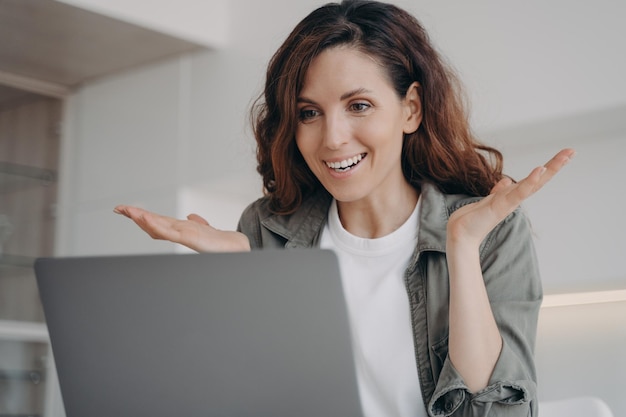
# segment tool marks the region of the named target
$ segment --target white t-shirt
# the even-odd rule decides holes
[[[332,202],[329,212],[327,224],[322,233],[320,247],[335,250],[338,257],[351,328],[357,377],[364,417],[414,417],[427,416],[421,393],[415,356],[409,305],[404,276],[417,241],[419,202],[409,219],[399,228],[387,236],[374,239],[361,238],[353,235],[344,229],[339,219],[336,202]]]

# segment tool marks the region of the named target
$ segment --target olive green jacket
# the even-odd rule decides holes
[[[476,417],[481,416],[537,416],[536,379],[533,356],[539,308],[542,300],[542,288],[529,223],[519,208],[490,232],[481,245],[480,254],[483,276],[493,312],[503,338],[503,347],[488,386],[479,392],[471,393],[448,358],[449,298],[449,284],[446,257],[446,226],[450,214],[460,207],[478,199],[464,196],[443,194],[431,184],[424,184],[421,191],[421,205],[417,245],[405,275],[405,281],[411,312],[417,368],[424,403],[430,416]],[[332,197],[322,188],[306,198],[301,207],[293,215],[275,215],[270,212],[268,198],[262,198],[251,204],[242,214],[238,229],[248,236],[252,248],[306,248],[318,246]]]

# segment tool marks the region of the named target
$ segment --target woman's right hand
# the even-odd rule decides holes
[[[203,218],[196,214],[190,214],[186,220],[182,220],[157,214],[134,206],[119,205],[114,208],[115,213],[123,215],[131,219],[152,238],[158,240],[166,240],[181,244],[199,252],[229,252],[250,251],[250,244],[248,238],[240,232],[219,230],[213,227]]]

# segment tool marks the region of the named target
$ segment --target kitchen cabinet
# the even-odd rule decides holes
[[[46,416],[46,405],[49,401],[50,383],[56,383],[56,377],[51,371],[53,364],[42,307],[39,298],[33,267],[34,260],[38,257],[53,255],[54,243],[60,125],[62,107],[62,100],[37,95],[2,86],[0,90],[0,416]]]

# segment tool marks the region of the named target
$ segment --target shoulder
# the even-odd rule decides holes
[[[287,214],[278,214],[273,211],[271,207],[271,200],[270,196],[264,196],[256,200],[247,206],[242,213],[240,220],[240,226],[244,227],[249,224],[254,225],[265,223],[267,221],[274,223],[275,222],[286,226],[298,222],[303,222],[308,220],[312,216],[326,215],[329,206],[332,198],[324,189],[318,189],[305,196],[301,204],[293,213]]]
[[[487,234],[480,246],[479,255],[484,280],[492,300],[520,297],[523,293],[526,299],[535,300],[541,298],[541,286],[538,261],[534,244],[533,231],[528,215],[523,206],[519,206],[499,223]],[[471,197],[464,195],[440,194],[448,217],[455,211],[464,206],[480,200],[485,197]]]
[[[449,218],[455,211],[469,204],[479,201],[484,197],[469,196],[464,194],[447,194],[438,189],[434,184],[424,183],[421,190],[422,194],[420,225],[421,246],[425,248],[437,248],[445,253],[446,229]],[[495,227],[488,235],[481,246],[481,255],[497,246],[504,239],[508,239],[513,235],[524,240],[530,239],[531,233],[530,223],[523,209],[517,208]]]
[[[532,225],[527,213],[523,206],[519,206],[498,223],[487,235],[482,242],[479,249],[480,260],[484,269],[497,265],[505,269],[523,263],[527,264],[523,269],[530,267],[533,271],[537,268]],[[456,195],[445,195],[448,216],[463,206],[479,201],[485,197],[472,197]]]
[[[247,206],[241,214],[237,228],[237,230],[245,234],[250,240],[251,248],[259,247],[262,245],[261,228],[262,222],[273,215],[270,209],[270,199],[267,195],[256,200]]]
[[[444,201],[448,217],[457,210],[464,206],[481,200],[486,197],[478,197],[461,194],[441,194]],[[494,228],[494,231],[498,229],[505,228],[530,227],[530,225],[527,214],[522,206],[518,207],[512,212]]]
[[[253,247],[281,246],[287,242],[292,242],[299,246],[311,246],[323,227],[332,198],[324,189],[318,189],[306,196],[298,209],[290,214],[277,214],[271,210],[271,200],[269,196],[262,197],[251,203],[243,212],[239,221],[238,230],[247,235]]]
[[[240,227],[242,223],[249,224],[255,224],[261,222],[265,218],[270,217],[272,214],[270,207],[270,199],[268,196],[264,196],[259,198],[247,206],[242,213],[240,220]]]

